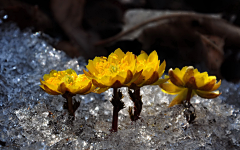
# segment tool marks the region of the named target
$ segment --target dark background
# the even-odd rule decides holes
[[[126,11],[137,8],[142,9],[165,11],[189,11],[208,15],[214,13],[221,14],[222,18],[228,23],[238,27],[240,24],[240,0],[150,0],[60,0],[0,0],[0,15],[2,22],[15,22],[23,30],[28,27],[32,27],[34,32],[40,31],[49,35],[59,41],[51,43],[56,49],[63,50],[71,57],[83,56],[87,59],[92,59],[96,56],[106,56],[119,47],[125,52],[130,51],[138,55],[146,43],[138,38],[131,40],[117,40],[111,43],[99,45],[95,45],[105,39],[113,37],[121,32],[124,25],[124,15]],[[155,36],[150,32],[145,36],[151,38],[151,43],[148,47],[144,47],[144,51],[149,53],[155,49],[158,53],[160,61],[165,59],[167,63],[167,69],[189,65],[196,67],[201,71],[207,71],[211,74],[215,75],[220,79],[225,79],[234,82],[238,82],[240,78],[240,54],[239,47],[230,40],[223,37],[214,35],[207,32],[200,32],[200,34],[211,41],[216,45],[224,52],[220,54],[215,53],[207,46],[204,43],[191,29],[187,33],[189,27],[182,31],[183,26],[180,27],[179,23],[174,23],[169,26],[152,30],[160,34]],[[191,26],[200,26],[198,22],[191,21]],[[3,19],[6,14],[7,18]],[[212,59],[216,60],[214,63]]]

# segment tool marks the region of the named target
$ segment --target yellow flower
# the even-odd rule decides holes
[[[136,56],[131,52],[127,52],[126,54],[119,48],[116,50],[107,57],[109,58],[103,57],[95,57],[94,60],[89,60],[89,64],[85,67],[89,70],[88,72],[84,70],[85,75],[89,78],[92,79],[93,84],[99,88],[97,92],[99,93],[103,92],[109,88],[117,88],[131,84],[134,81],[140,76],[141,72],[136,72],[136,67],[135,69],[136,61]]]
[[[166,83],[161,84],[160,87],[162,88],[163,92],[174,95],[178,94],[172,101],[169,106],[170,107],[171,107],[177,104],[181,104],[184,100],[188,99],[190,102],[190,98],[197,94],[200,97],[209,99],[211,98],[215,98],[220,95],[219,91],[214,91],[219,88],[221,84],[221,79],[217,84],[216,81],[216,77],[214,76],[208,76],[207,72],[200,73],[197,69],[195,69],[191,66],[187,67],[183,67],[181,70],[177,68],[173,70],[171,68],[169,71],[169,76],[164,77],[166,78],[170,78],[170,80]]]
[[[165,60],[160,66],[160,60],[158,60],[158,56],[156,51],[153,51],[149,56],[143,51],[141,51],[141,53],[137,58],[136,71],[138,72],[142,71],[142,73],[140,77],[133,83],[139,87],[146,85],[152,85],[150,84],[157,85],[162,84],[168,80],[168,78],[164,79],[160,79],[165,70],[166,64]]]
[[[61,95],[65,93],[67,91],[74,95],[77,94],[86,94],[92,91],[95,87],[93,86],[92,85],[91,81],[83,74],[77,75],[75,71],[71,69],[68,69],[64,71],[59,71],[53,70],[49,73],[51,74],[45,74],[42,78],[46,81],[42,81],[40,78],[41,85],[40,86],[43,90],[49,94],[54,95]]]

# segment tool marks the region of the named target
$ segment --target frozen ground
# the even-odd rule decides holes
[[[83,58],[75,59],[70,59],[64,53],[54,49],[48,42],[54,42],[48,36],[41,33],[33,33],[29,30],[21,31],[13,24],[0,24],[0,149],[17,149],[28,150],[60,149],[121,149],[125,150],[154,149],[163,149],[180,150],[184,149],[188,150],[214,149],[218,150],[227,149],[240,149],[240,116],[239,112],[240,104],[240,84],[234,84],[223,81],[222,85],[220,89],[223,93],[219,98],[207,100],[196,97],[192,99],[193,104],[196,110],[196,120],[191,125],[187,122],[183,114],[183,106],[179,105],[169,109],[167,106],[173,97],[162,93],[158,86],[149,86],[141,88],[141,93],[143,97],[143,104],[142,118],[135,123],[130,121],[127,110],[129,106],[133,106],[128,96],[125,87],[121,89],[124,95],[123,101],[125,102],[126,108],[120,111],[119,120],[119,129],[118,133],[110,133],[112,113],[112,107],[109,101],[112,91],[110,90],[101,95],[93,94],[82,96],[76,96],[74,100],[81,101],[80,107],[77,109],[75,119],[69,116],[67,110],[63,109],[63,103],[66,101],[60,96],[51,96],[42,91],[39,86],[39,80],[44,74],[49,73],[50,69],[61,70],[72,68],[80,74],[85,64]]]

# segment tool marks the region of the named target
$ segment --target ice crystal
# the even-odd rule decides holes
[[[69,149],[240,149],[240,116],[239,112],[240,104],[238,100],[240,97],[240,84],[234,84],[223,81],[222,85],[219,89],[223,94],[218,98],[209,100],[194,96],[191,100],[196,112],[196,119],[190,124],[187,122],[183,112],[184,108],[182,105],[177,105],[171,108],[167,107],[174,96],[168,95],[162,92],[158,86],[146,86],[141,88],[141,92],[143,103],[143,108],[140,119],[135,122],[131,122],[128,113],[128,106],[134,106],[127,93],[127,88],[120,88],[124,96],[125,108],[119,112],[119,129],[117,133],[110,133],[112,117],[112,106],[109,101],[112,96],[112,89],[107,90],[103,95],[93,94],[75,96],[74,100],[81,102],[80,106],[75,113],[75,119],[69,115],[67,110],[63,108],[63,104],[66,100],[60,96],[51,96],[42,91],[39,86],[39,79],[51,70],[63,70],[71,68],[81,73],[86,64],[84,58],[73,59],[69,58],[62,52],[55,49],[49,44],[55,41],[44,34],[39,32],[33,33],[29,30],[21,31],[15,24],[1,24],[0,41],[0,115],[0,148],[3,149]]]

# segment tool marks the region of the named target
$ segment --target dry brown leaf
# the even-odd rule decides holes
[[[203,44],[205,48],[204,51],[205,55],[205,62],[207,66],[210,70],[212,74],[216,74],[218,77],[222,77],[220,75],[220,68],[224,60],[224,53],[223,49],[224,45],[224,39],[217,36],[209,35],[201,35],[201,37]]]
[[[95,56],[96,55],[102,54],[105,52],[100,48],[96,48],[92,45],[99,39],[98,35],[92,32],[87,32],[83,29],[81,25],[82,21],[83,12],[85,1],[86,0],[51,0],[51,8],[54,16],[56,20],[64,31],[67,36],[69,37],[70,41],[77,45],[78,45],[80,53],[86,58],[91,58]]]

